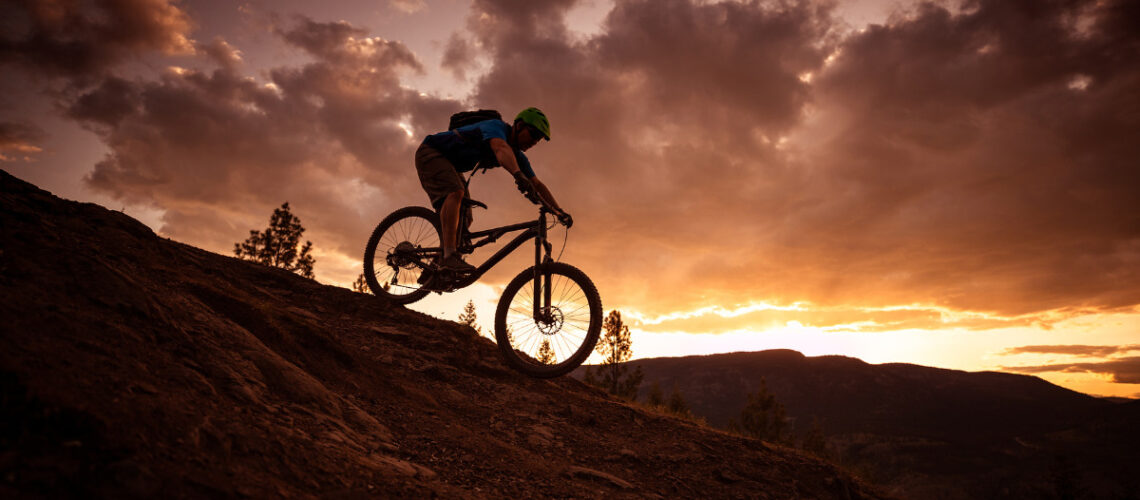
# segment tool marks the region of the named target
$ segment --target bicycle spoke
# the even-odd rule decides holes
[[[524,354],[535,363],[540,363],[540,353],[545,345],[554,358],[551,364],[559,364],[570,359],[577,353],[585,339],[587,330],[583,325],[588,326],[588,313],[583,320],[579,314],[584,310],[588,311],[589,306],[584,294],[574,281],[556,273],[550,281],[552,302],[550,306],[558,313],[558,323],[541,327],[533,318],[535,308],[534,295],[536,290],[541,290],[542,281],[530,280],[517,291],[507,309],[508,315],[506,323],[511,330],[513,339],[512,348]]]
[[[424,225],[420,227],[419,226],[415,239],[410,241],[418,246],[428,236],[434,233],[434,229],[429,225]]]
[[[391,295],[400,296],[415,292],[421,288],[418,282],[422,269],[415,262],[393,269],[388,260],[400,244],[409,244],[416,248],[438,248],[438,234],[432,221],[422,216],[416,215],[396,220],[378,237],[371,264],[376,282],[386,287],[385,292]],[[415,259],[431,258],[424,256],[416,256]],[[410,256],[402,258],[414,258]]]
[[[583,287],[590,282],[577,270],[563,264],[556,263],[541,269],[546,275],[533,275],[534,268],[521,274],[508,286],[497,313],[497,337],[507,359],[516,369],[536,377],[550,377],[563,375],[581,363],[592,350],[596,342],[600,320],[600,307],[595,289]]]

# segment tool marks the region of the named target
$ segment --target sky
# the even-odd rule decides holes
[[[620,309],[633,334],[635,358],[778,348],[967,370],[995,370],[1031,374],[1091,395],[1140,396],[1140,91],[1140,3],[1125,0],[803,1],[604,0],[178,1],[162,0],[0,1],[0,168],[61,196],[122,210],[168,237],[225,255],[287,200],[313,243],[317,281],[347,287],[360,272],[364,242],[379,219],[396,208],[428,202],[414,173],[413,151],[425,135],[443,130],[451,112],[492,107],[509,116],[530,105],[550,116],[553,137],[528,153],[538,175],[575,219],[573,230],[552,233],[560,259],[584,270],[597,283],[606,310]],[[469,289],[416,304],[421,311],[455,320],[470,299],[488,332],[499,290],[529,263],[529,252],[518,252]],[[475,176],[471,194],[492,207],[476,214],[475,228],[518,222],[534,215],[507,173],[494,171]]]

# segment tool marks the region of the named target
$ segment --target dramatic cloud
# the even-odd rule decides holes
[[[239,66],[243,61],[241,51],[232,46],[221,37],[217,37],[208,44],[200,45],[197,50],[206,56],[228,72],[234,72],[238,70]]]
[[[370,226],[383,215],[376,207],[421,202],[409,159],[415,146],[406,129],[425,131],[420,116],[430,120],[459,106],[455,103],[437,100],[399,86],[399,72],[420,70],[418,59],[400,43],[367,36],[366,32],[343,22],[320,23],[300,18],[294,27],[280,30],[281,39],[311,55],[313,61],[298,67],[279,67],[268,70],[270,82],[262,83],[234,72],[240,57],[224,40],[215,40],[208,53],[221,67],[211,72],[173,67],[157,81],[131,81],[111,77],[74,101],[68,112],[100,134],[112,151],[86,178],[90,186],[124,200],[155,205],[165,211],[163,231],[173,237],[223,252],[251,228],[261,227],[274,206],[288,200],[310,231],[306,236],[321,243],[321,252],[340,252],[355,256]],[[352,280],[343,265],[337,278]]]
[[[390,5],[395,9],[408,14],[415,13],[424,10],[427,6],[425,0],[390,0]]]
[[[1004,355],[1029,354],[1058,354],[1097,357],[1105,357],[1113,355],[1135,351],[1140,351],[1140,344],[1132,344],[1134,345],[1114,346],[1072,345],[1043,345],[1025,346],[1010,348],[1000,353]]]
[[[778,138],[793,126],[810,90],[798,75],[821,67],[827,54],[827,12],[804,3],[766,7],[732,2],[703,4],[682,1],[618,3],[605,21],[601,35],[582,42],[568,32],[562,20],[570,2],[542,2],[521,7],[505,2],[478,2],[469,27],[494,63],[477,87],[475,103],[510,110],[538,104],[551,116],[553,141],[536,148],[533,157],[539,173],[585,229],[575,230],[572,256],[597,277],[614,302],[659,312],[709,305],[731,306],[746,296],[759,299],[789,296],[768,280],[744,284],[732,279],[754,263],[757,240],[774,222],[766,217],[783,191],[798,184],[777,149]],[[765,274],[763,269],[751,268],[749,275]]]
[[[1067,307],[1123,308],[1140,302],[1140,195],[1140,172],[1134,167],[1140,144],[1131,138],[1140,104],[1140,68],[1119,61],[1136,58],[1140,32],[1126,30],[1119,19],[1137,18],[1127,2],[1028,2],[980,1],[969,12],[957,15],[927,4],[909,17],[847,39],[831,66],[816,78],[815,116],[796,135],[795,145],[807,151],[805,167],[816,172],[815,202],[795,215],[796,226],[788,235],[789,243],[811,262],[843,262],[834,285],[852,292],[874,292],[877,297],[905,296],[960,308],[1015,314]]]
[[[815,328],[832,332],[879,332],[905,330],[940,330],[953,329],[976,330],[1033,326],[1047,326],[1061,319],[1036,316],[1007,318],[912,306],[904,307],[867,308],[831,307],[801,303],[788,306],[777,306],[766,304],[746,306],[735,309],[708,307],[697,310],[654,317],[646,317],[636,313],[628,315],[631,325],[645,332],[721,333],[739,330],[773,329],[792,325]]]
[[[826,305],[876,306],[917,303],[1015,316],[1062,308],[1107,309],[1130,307],[1140,302],[1140,172],[1134,167],[1140,144],[1131,138],[1136,123],[1140,69],[1120,62],[1135,59],[1140,31],[1128,30],[1136,10],[1126,2],[976,1],[957,14],[928,3],[888,24],[841,36],[827,8],[808,3],[692,2],[618,1],[597,37],[582,42],[569,35],[561,19],[569,3],[551,2],[522,6],[507,2],[477,2],[469,27],[493,66],[477,87],[476,103],[510,109],[539,104],[552,116],[554,140],[533,152],[539,171],[581,223],[573,251],[617,303],[663,312],[753,301],[787,304],[799,300]]]
[[[443,68],[450,72],[452,76],[459,80],[465,79],[468,72],[476,66],[476,50],[469,41],[457,34],[453,34],[448,41],[443,54],[441,63]]]
[[[316,270],[323,279],[351,282],[368,228],[394,207],[425,201],[412,168],[412,153],[420,137],[444,129],[448,114],[465,107],[494,107],[508,115],[534,104],[551,116],[553,140],[531,150],[535,169],[577,221],[564,257],[596,279],[609,307],[636,310],[649,328],[671,328],[654,320],[678,312],[672,328],[714,331],[789,321],[835,329],[981,328],[1042,323],[1048,317],[1134,309],[1140,302],[1140,145],[1134,137],[1140,110],[1140,6],[1125,0],[976,0],[954,12],[930,3],[895,15],[885,24],[850,32],[828,2],[738,2],[618,0],[597,31],[585,36],[565,24],[575,1],[475,1],[464,29],[440,40],[444,70],[477,80],[468,103],[438,99],[408,87],[406,75],[427,71],[408,45],[354,22],[320,22],[303,17],[275,29],[276,39],[300,58],[268,68],[246,68],[241,46],[218,37],[205,45],[189,41],[191,22],[171,4],[134,0],[51,10],[52,3],[19,3],[0,43],[0,61],[88,80],[67,104],[68,114],[98,133],[111,152],[88,176],[89,185],[106,194],[163,209],[166,235],[223,252],[286,200],[298,211],[323,257]],[[477,227],[514,221],[531,213],[506,175],[477,176],[472,191],[493,209],[478,215]],[[138,50],[197,54],[153,79],[106,73],[107,66]],[[741,311],[761,302],[775,308],[727,317],[693,311]],[[497,284],[517,268],[485,278]],[[420,9],[421,1],[391,4]]]
[[[33,125],[21,123],[0,122],[0,162],[19,161],[31,161],[34,155],[43,149],[36,145],[46,136],[43,131]]]
[[[1035,374],[1055,372],[1068,373],[1089,373],[1109,375],[1113,383],[1140,384],[1140,356],[1134,356],[1109,361],[1094,363],[1078,363],[1029,366],[1001,367],[1006,371],[1030,374]]]
[[[83,81],[103,75],[113,66],[129,56],[149,51],[171,54],[188,54],[194,52],[193,43],[188,37],[193,25],[186,13],[166,0],[98,0],[87,2],[71,0],[6,0],[0,3],[0,27],[0,65],[15,64],[47,76],[60,76]]]

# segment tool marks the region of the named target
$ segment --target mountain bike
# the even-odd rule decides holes
[[[547,238],[548,230],[553,227],[555,210],[542,202],[536,220],[472,232],[466,228],[471,207],[487,208],[484,203],[464,198],[457,249],[462,254],[471,254],[475,249],[494,242],[508,233],[522,231],[472,272],[459,275],[436,264],[442,260],[442,244],[439,215],[429,208],[416,206],[401,208],[384,218],[374,230],[367,243],[364,258],[364,277],[373,294],[400,304],[410,304],[432,292],[447,293],[469,286],[516,249],[532,238],[535,244],[535,264],[512,279],[503,291],[495,313],[495,338],[502,354],[510,367],[533,377],[550,378],[563,375],[573,370],[586,360],[597,343],[602,322],[602,308],[600,296],[593,282],[579,269],[551,258],[552,246]]]

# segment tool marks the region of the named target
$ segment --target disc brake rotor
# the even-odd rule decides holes
[[[559,308],[551,305],[549,317],[543,318],[536,321],[536,325],[540,332],[545,335],[554,335],[560,331],[564,321],[564,317]]]

